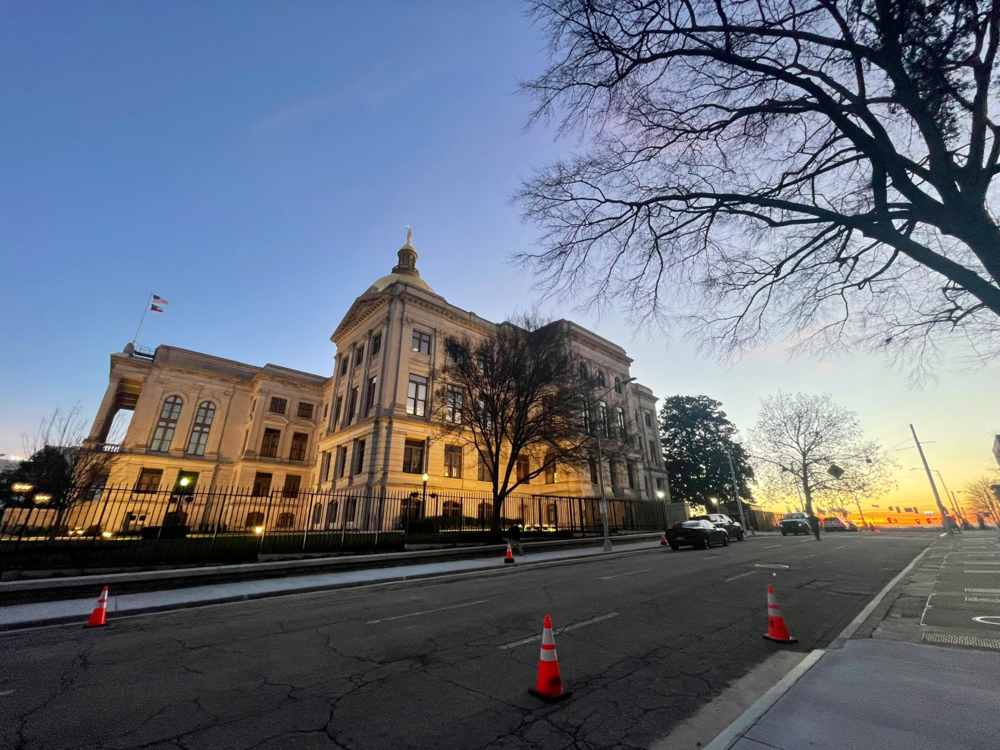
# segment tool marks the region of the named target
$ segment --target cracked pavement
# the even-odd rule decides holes
[[[817,541],[773,536],[707,551],[658,549],[613,559],[590,558],[568,566],[513,569],[508,575],[379,585],[115,619],[105,628],[57,627],[0,634],[0,747],[21,749],[122,748],[205,750],[284,748],[456,748],[529,750],[648,747],[780,647],[760,637],[766,629],[765,586],[773,582],[799,652],[827,645],[887,582],[933,539],[930,535],[846,534]],[[556,636],[562,677],[573,695],[565,701],[547,705],[526,692],[535,683],[539,641],[506,648],[500,646],[540,635],[543,615],[550,614],[557,629],[612,614]],[[789,565],[788,570],[755,568],[756,563]]]

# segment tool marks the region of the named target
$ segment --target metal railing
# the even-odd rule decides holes
[[[498,541],[511,526],[518,526],[525,539],[601,535],[603,528],[598,499],[515,494],[506,498],[500,518],[494,520],[492,495],[474,492],[385,490],[365,488],[319,492],[277,490],[255,495],[251,489],[234,487],[187,493],[166,490],[140,491],[133,486],[75,488],[46,505],[5,508],[0,515],[0,570],[35,568],[79,568],[252,561],[262,554],[322,553],[329,554],[403,549],[407,544],[471,545]],[[608,522],[611,533],[664,529],[669,512],[660,501],[608,500]]]

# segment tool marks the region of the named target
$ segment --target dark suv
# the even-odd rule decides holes
[[[738,541],[742,541],[744,537],[744,530],[741,524],[724,514],[713,513],[705,515],[693,516],[691,520],[708,520],[716,526],[725,529],[729,538]]]
[[[797,535],[801,533],[809,534],[813,532],[810,527],[807,514],[803,512],[793,512],[785,515],[780,522],[780,528],[782,535],[786,535],[790,533]]]

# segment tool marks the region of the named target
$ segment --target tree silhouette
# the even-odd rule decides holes
[[[545,167],[524,183],[514,201],[543,229],[541,250],[518,256],[541,276],[543,287],[589,305],[621,304],[636,322],[686,320],[708,348],[724,356],[790,336],[800,349],[822,350],[853,344],[884,352],[919,373],[945,338],[971,342],[972,357],[984,362],[1000,354],[1000,229],[990,206],[1000,165],[1000,128],[996,73],[1000,33],[1000,4],[957,0],[785,0],[776,3],[718,2],[711,0],[535,0],[532,13],[550,42],[548,69],[522,88],[538,102],[533,119],[557,118],[561,133],[575,132],[585,144],[582,152]]]

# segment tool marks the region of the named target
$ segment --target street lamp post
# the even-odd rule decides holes
[[[425,518],[426,516],[427,482],[428,484],[429,475],[425,472],[422,476],[423,488],[421,508],[421,518]]]
[[[733,463],[730,451],[726,448],[725,451],[731,474],[733,485],[733,490],[742,526],[746,531],[747,526],[742,503],[738,491],[738,487]],[[751,536],[755,536],[754,528],[750,528],[750,532]]]
[[[603,463],[601,439],[601,431],[606,426],[607,422],[597,425],[597,445],[599,482],[601,494],[600,509],[602,516],[604,540],[603,547],[603,552],[611,552],[613,548],[609,535],[606,491],[603,470]],[[599,402],[616,386],[611,386],[595,399]],[[623,386],[635,381],[638,378],[632,377],[618,384]],[[599,420],[602,415],[598,414]]]

